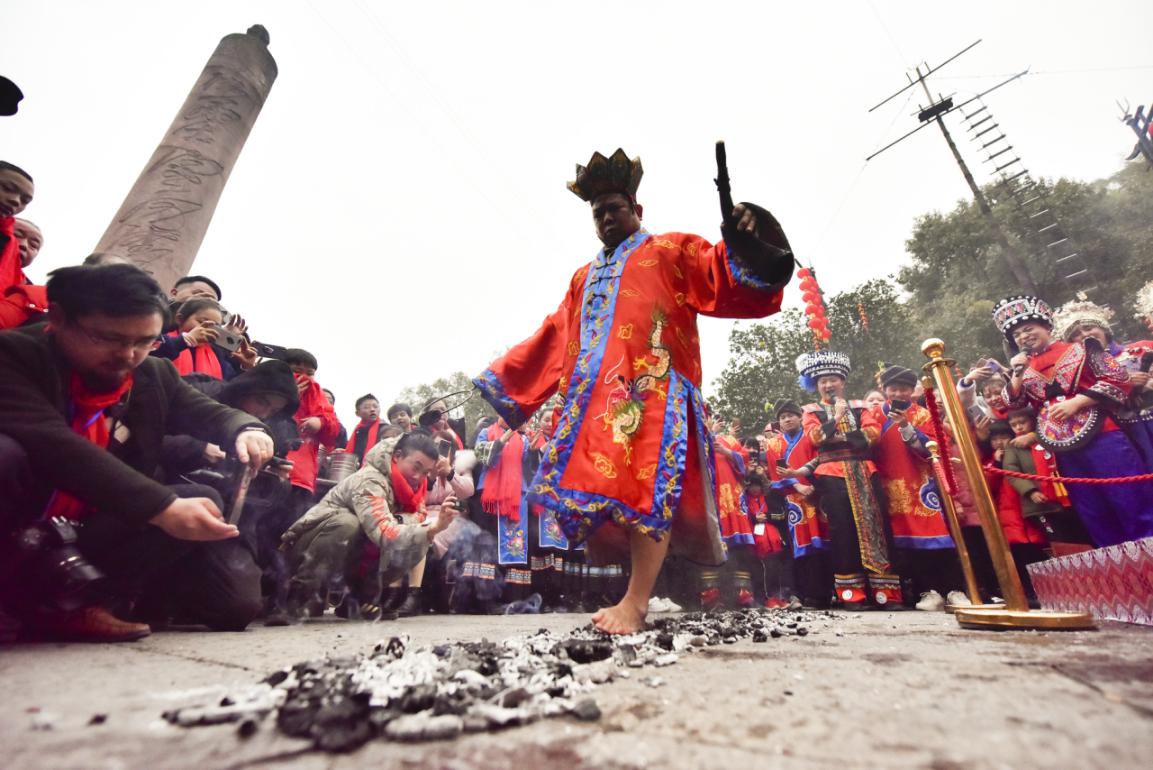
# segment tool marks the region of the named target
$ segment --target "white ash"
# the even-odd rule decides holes
[[[628,676],[629,668],[666,667],[698,648],[748,639],[762,643],[774,638],[807,636],[814,623],[824,625],[836,615],[826,612],[745,610],[710,614],[694,613],[659,618],[644,632],[612,638],[587,625],[563,635],[544,630],[494,643],[486,640],[411,648],[408,636],[395,636],[377,645],[370,654],[306,661],[276,672],[257,685],[226,697],[215,705],[177,709],[163,714],[170,723],[186,727],[240,721],[242,735],[251,735],[259,722],[271,715],[282,734],[311,739],[317,749],[334,752],[352,751],[371,738],[401,741],[445,740],[467,732],[497,730],[561,716],[590,721],[600,718],[600,709],[588,694],[599,685]],[[639,680],[650,687],[662,687],[665,678],[652,676]]]

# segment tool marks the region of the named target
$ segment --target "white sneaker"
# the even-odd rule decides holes
[[[664,599],[665,612],[682,612],[684,608],[670,599]]]
[[[957,590],[948,592],[946,599],[946,604],[956,607],[968,607],[973,605],[966,594]]]
[[[926,611],[940,611],[944,609],[944,600],[939,593],[934,590],[930,590],[921,594],[921,597],[915,606],[917,610]]]

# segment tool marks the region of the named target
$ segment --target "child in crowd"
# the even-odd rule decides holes
[[[1066,488],[1060,483],[1008,477],[1007,481],[1019,497],[1021,513],[1026,520],[1033,522],[1042,529],[1049,542],[1092,544],[1092,539],[1071,505]],[[1010,442],[1003,450],[1001,465],[1006,470],[1049,476],[1057,475],[1057,466],[1052,451],[1036,442],[1027,448],[1017,447]],[[1030,407],[1009,412],[1008,423],[1015,437],[1026,436],[1036,431],[1036,412]]]
[[[186,376],[195,372],[208,375],[216,379],[230,380],[238,374],[238,368],[232,359],[237,353],[230,354],[215,344],[224,330],[224,309],[217,301],[204,297],[197,297],[186,301],[180,305],[175,315],[176,329],[168,333],[151,355],[172,360],[181,376]]]
[[[787,608],[794,593],[793,582],[791,539],[784,500],[778,497],[772,498],[766,496],[768,481],[761,474],[750,473],[745,479],[745,486],[741,501],[741,507],[748,517],[754,539],[753,548],[760,567],[760,579],[753,584],[759,589],[757,598],[767,609]]]

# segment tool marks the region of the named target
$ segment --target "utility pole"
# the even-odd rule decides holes
[[[915,80],[910,77],[910,83],[869,110],[871,112],[915,85],[920,85],[929,100],[929,105],[918,114],[921,125],[873,153],[866,160],[870,160],[886,150],[894,146],[931,123],[937,124],[974,197],[976,203],[1000,249],[1002,259],[1023,291],[1033,294],[1038,294],[1037,287],[1018,249],[1011,241],[993,215],[991,207],[966,164],[944,122],[943,116],[978,99],[988,93],[1024,75],[1024,71],[958,105],[954,105],[952,97],[941,97],[935,101],[927,85],[927,76],[946,65],[978,44],[978,40],[936,67],[926,67],[923,74],[919,65],[915,69],[917,76]]]
[[[937,124],[965,179],[981,212],[1001,251],[1004,262],[1024,291],[1034,295],[1039,293],[1035,283],[1016,247],[1012,245],[1003,229],[995,219],[988,201],[973,176],[947,128],[941,113],[937,113],[932,120]],[[921,85],[930,103],[930,107],[926,111],[932,110],[935,103],[919,65],[915,69],[918,81]],[[951,106],[951,99],[943,100],[937,104],[947,101]]]

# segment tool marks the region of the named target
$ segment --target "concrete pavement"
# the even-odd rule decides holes
[[[159,714],[178,706],[216,703],[228,690],[258,681],[273,670],[313,657],[367,652],[379,640],[403,631],[417,644],[457,640],[498,639],[543,628],[565,631],[587,620],[587,616],[430,616],[373,624],[326,621],[289,628],[254,628],[246,633],[167,632],[127,645],[35,645],[0,647],[0,765],[6,768],[354,768],[596,768],[831,767],[908,768],[1097,767],[1115,769],[1149,767],[1153,753],[1153,629],[1112,623],[1095,632],[996,632],[963,630],[946,613],[846,613],[806,636],[717,646],[684,656],[675,666],[638,671],[593,693],[605,714],[596,724],[554,719],[499,733],[464,736],[454,741],[418,744],[372,742],[351,756],[312,753],[305,742],[279,736],[269,721],[252,738],[240,739],[234,725],[185,729],[166,724]],[[665,681],[657,688],[641,681],[652,675]]]

